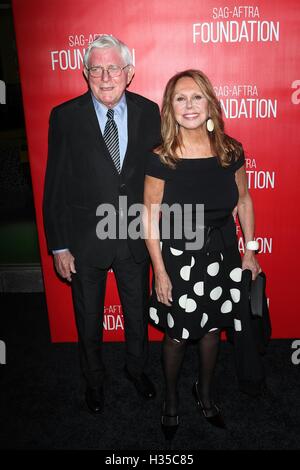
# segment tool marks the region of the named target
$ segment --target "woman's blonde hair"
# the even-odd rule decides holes
[[[237,141],[224,133],[224,122],[222,116],[221,105],[217,98],[212,85],[207,76],[199,70],[189,69],[176,74],[168,82],[164,92],[161,116],[162,120],[161,126],[162,140],[162,144],[154,150],[160,157],[163,163],[174,168],[179,160],[178,151],[182,147],[182,142],[175,117],[173,107],[173,100],[176,85],[179,79],[186,77],[192,78],[199,87],[201,91],[208,101],[208,107],[209,117],[214,121],[214,130],[208,133],[212,150],[219,159],[220,163],[224,167],[228,166],[231,162],[237,160],[243,153],[242,145]]]

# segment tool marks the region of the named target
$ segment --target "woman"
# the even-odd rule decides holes
[[[212,397],[212,381],[218,353],[221,328],[230,327],[239,328],[240,285],[242,269],[251,269],[253,280],[261,270],[254,254],[258,247],[254,237],[254,215],[252,201],[248,192],[243,149],[239,142],[225,134],[220,105],[209,80],[200,70],[188,70],[177,74],[170,79],[165,89],[162,110],[162,144],[150,156],[145,181],[144,199],[145,211],[143,219],[146,242],[152,261],[154,276],[154,287],[151,299],[150,316],[156,325],[165,329],[163,348],[163,365],[166,388],[161,421],[166,438],[173,438],[179,424],[177,382],[188,339],[197,340],[200,360],[199,374],[193,386],[193,394],[198,406],[210,424],[220,427],[226,427],[220,411]],[[170,206],[176,202],[181,208],[192,207],[191,214],[192,225],[189,230],[196,234],[203,229],[204,241],[201,247],[194,245],[187,250],[188,235],[183,222],[174,216],[168,219],[169,213],[163,211],[160,219],[161,208]],[[246,248],[242,263],[238,249],[234,219],[232,214],[236,207],[245,240]],[[198,224],[199,207],[195,204],[204,204],[204,227]],[[181,240],[174,232],[180,228],[183,223]],[[170,234],[161,228],[169,222]]]

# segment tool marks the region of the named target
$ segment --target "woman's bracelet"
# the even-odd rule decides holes
[[[246,243],[246,249],[254,251],[257,251],[259,249],[259,245],[257,241],[255,240],[251,240]]]

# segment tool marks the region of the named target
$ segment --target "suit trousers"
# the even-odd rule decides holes
[[[127,240],[117,240],[115,255],[111,266],[114,272],[123,311],[126,349],[126,365],[130,374],[138,377],[143,371],[146,365],[148,353],[148,313],[149,291],[149,258],[139,264],[135,262],[128,247]],[[78,336],[80,362],[82,371],[88,386],[95,389],[101,387],[104,381],[105,369],[102,359],[103,318],[107,273],[109,268],[104,269],[92,266],[81,265],[76,265],[76,274],[72,274],[72,292]]]

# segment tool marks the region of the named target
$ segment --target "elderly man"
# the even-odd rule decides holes
[[[53,253],[55,266],[59,275],[71,283],[79,342],[81,368],[86,381],[86,402],[90,411],[98,414],[103,410],[105,369],[102,360],[102,336],[104,303],[107,273],[110,268],[114,270],[124,314],[126,349],[125,375],[144,398],[149,399],[155,397],[155,388],[145,373],[148,346],[147,325],[148,280],[149,260],[143,238],[132,239],[111,232],[106,239],[96,229],[99,219],[97,208],[103,204],[108,204],[115,209],[117,226],[128,223],[119,209],[119,197],[126,198],[127,206],[143,202],[143,187],[146,153],[160,141],[160,118],[158,106],[150,100],[126,90],[134,75],[131,53],[127,46],[113,36],[103,35],[89,45],[84,57],[84,74],[90,87],[88,92],[54,108],[51,113],[49,131],[49,147],[44,196],[44,221],[49,250]]]

